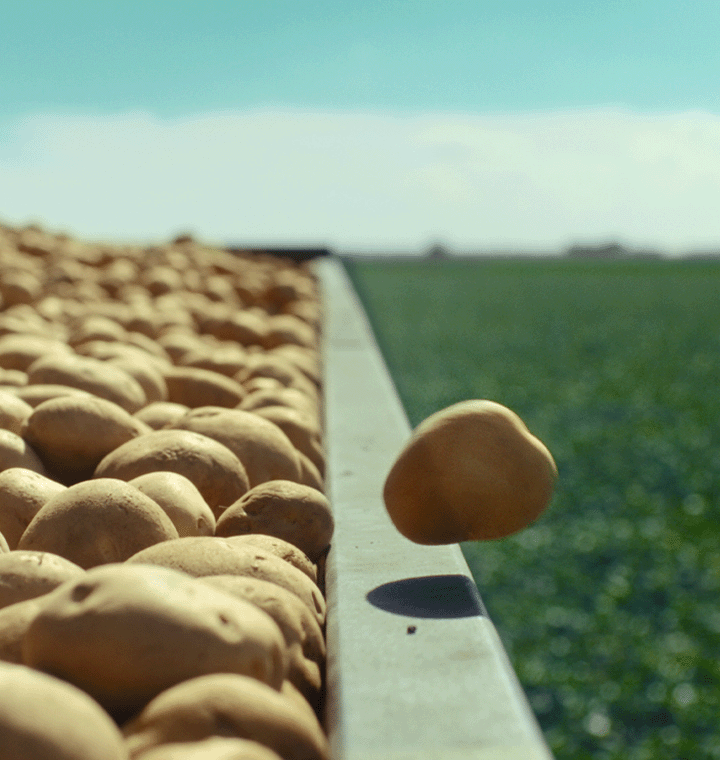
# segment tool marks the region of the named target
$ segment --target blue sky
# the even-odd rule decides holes
[[[14,224],[35,220],[85,236],[133,239],[159,238],[190,228],[201,238],[265,244],[328,244],[343,250],[418,250],[438,239],[459,250],[522,249],[546,251],[574,243],[618,239],[634,247],[659,247],[672,251],[720,246],[720,51],[720,3],[631,0],[402,0],[338,2],[270,0],[249,2],[30,0],[0,3],[0,219]]]

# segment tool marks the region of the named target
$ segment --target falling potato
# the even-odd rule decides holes
[[[544,444],[530,432],[519,416],[503,405],[489,400],[470,400],[455,404],[430,416],[416,428],[387,475],[383,493],[386,508],[397,529],[415,543],[432,545],[503,538],[522,529],[537,519],[550,502],[558,470],[552,456]]]

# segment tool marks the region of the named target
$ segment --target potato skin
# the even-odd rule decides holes
[[[430,545],[455,543],[463,541],[498,539],[519,531],[535,520],[549,504],[557,474],[557,468],[550,452],[528,429],[515,413],[498,403],[486,400],[469,400],[451,406],[432,415],[418,426],[392,466],[385,482],[383,496],[388,513],[399,532],[416,543]]]
[[[33,362],[28,369],[28,384],[63,384],[86,391],[115,403],[122,407],[132,415],[146,404],[146,395],[139,383],[120,368],[99,360],[74,354],[43,357]]]
[[[46,469],[38,455],[30,444],[19,435],[5,429],[0,429],[0,472],[12,468],[22,468],[31,470],[42,475],[47,475]]]
[[[123,481],[111,478],[101,478],[75,484],[49,500],[37,513],[20,539],[18,548],[52,552],[72,561],[85,569],[98,565],[123,561],[137,552],[156,543],[179,537],[177,531],[170,519],[154,501]]]
[[[202,434],[185,430],[164,429],[151,432],[123,444],[102,459],[95,470],[95,478],[117,478],[128,481],[146,473],[159,470],[178,472],[193,482],[215,514],[242,496],[249,488],[248,476],[242,463],[232,451],[220,442]]]
[[[251,489],[223,512],[218,521],[215,535],[224,536],[258,533],[284,539],[300,549],[314,562],[327,550],[334,530],[334,521],[328,500],[321,492],[314,488],[290,481],[272,480],[258,485]]]
[[[89,571],[78,581],[65,584],[54,592],[30,625],[23,641],[23,660],[28,665],[62,677],[86,691],[119,720],[135,713],[160,692],[191,677],[217,672],[244,674],[274,690],[281,688],[287,669],[287,656],[283,636],[274,621],[257,607],[216,589],[201,585],[187,575],[163,568],[144,565],[112,564]]]
[[[131,758],[137,758],[152,747],[172,742],[197,741],[213,736],[233,736],[257,741],[275,751],[285,760],[328,760],[329,753],[327,741],[317,720],[286,697],[256,680],[238,675],[218,673],[189,680],[165,691],[148,704],[139,715],[124,727]]]
[[[195,742],[175,742],[161,745],[137,756],[137,760],[282,760],[279,755],[260,743],[244,739],[219,737],[213,737]]]
[[[191,431],[210,437],[230,449],[242,463],[247,473],[250,487],[269,480],[282,479],[298,481],[301,476],[300,467],[295,448],[285,434],[274,424],[254,414],[238,409],[227,409],[216,406],[203,406],[194,409],[171,426],[177,429]]]
[[[155,501],[170,518],[178,531],[180,537],[185,536],[214,535],[216,522],[214,514],[195,485],[186,477],[178,473],[159,470],[147,473],[131,480],[130,484]]]
[[[50,475],[67,486],[91,478],[96,467],[105,456],[126,442],[151,431],[150,427],[141,422],[115,403],[99,397],[64,396],[46,401],[38,405],[27,419],[23,431],[23,436],[39,455]]]
[[[316,584],[304,573],[284,560],[269,552],[256,547],[233,544],[232,540],[215,537],[186,537],[160,543],[139,552],[128,559],[128,563],[153,564],[181,571],[196,577],[225,574],[255,577],[273,582],[294,593],[306,604],[321,626],[325,623],[326,602]]]
[[[21,537],[30,522],[42,506],[52,497],[64,491],[66,486],[34,471],[21,467],[13,467],[0,472],[0,530],[6,538],[10,549],[16,548]]]
[[[58,555],[46,552],[23,550],[13,550],[0,556],[0,608],[28,599],[38,597],[50,592],[66,581],[77,579],[85,574],[84,570],[74,563]]]
[[[76,687],[62,680],[19,664],[0,663],[0,734],[4,758],[15,760],[127,760],[127,754],[120,731],[110,718],[92,698]]]

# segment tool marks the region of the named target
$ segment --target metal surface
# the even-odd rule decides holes
[[[394,459],[410,433],[410,427],[362,309],[339,260],[330,257],[313,264],[322,284],[324,304],[325,416],[328,465],[327,491],[335,512],[336,529],[327,565],[326,586],[328,605],[328,685],[325,716],[334,760],[464,759],[547,760],[551,756],[495,630],[486,613],[459,546],[426,547],[413,544],[395,531],[382,502],[382,486]]]

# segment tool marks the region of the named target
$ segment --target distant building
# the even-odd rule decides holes
[[[590,246],[576,245],[572,246],[567,250],[566,255],[571,258],[615,259],[624,257],[628,255],[627,249],[619,243],[611,243],[597,246]]]
[[[427,250],[426,255],[427,258],[435,260],[440,260],[448,258],[449,253],[445,246],[439,243],[435,243]]]

